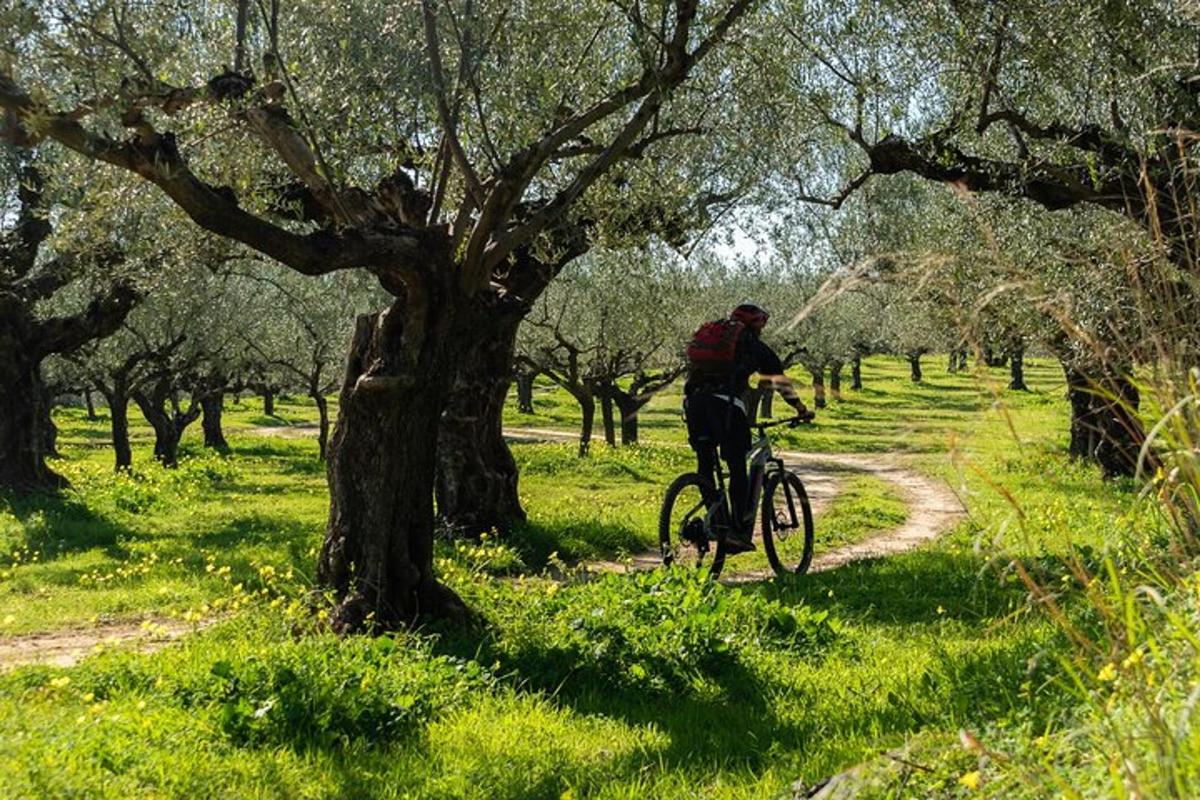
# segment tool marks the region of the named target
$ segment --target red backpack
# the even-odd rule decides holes
[[[746,325],[738,320],[724,319],[704,323],[694,334],[686,349],[691,371],[719,375],[726,375],[732,372],[737,343]]]

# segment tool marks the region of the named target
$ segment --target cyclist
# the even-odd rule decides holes
[[[699,474],[711,480],[715,478],[716,448],[727,465],[734,527],[725,540],[726,552],[736,553],[756,549],[751,540],[753,525],[746,460],[751,443],[750,428],[744,397],[750,376],[758,373],[758,387],[774,389],[802,417],[812,416],[797,394],[777,354],[761,340],[760,335],[770,316],[764,309],[754,304],[741,304],[734,309],[727,320],[707,323],[698,330],[688,347],[689,369],[684,391],[684,408],[690,445],[697,454]]]

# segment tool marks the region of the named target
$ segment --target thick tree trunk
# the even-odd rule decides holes
[[[43,385],[44,396],[41,406],[42,421],[43,449],[45,457],[59,458],[60,456],[57,446],[58,429],[53,420],[52,414],[54,403],[54,394]]]
[[[819,367],[809,367],[810,374],[813,382],[814,402],[815,408],[821,409],[826,408],[827,404],[826,399],[826,390],[824,372],[824,366]]]
[[[18,338],[6,336],[0,329],[0,488],[20,491],[56,489],[66,485],[66,481],[51,470],[45,463],[47,438],[46,423],[48,416],[45,391],[38,361],[25,356],[32,349]]]
[[[266,416],[275,417],[275,393],[273,389],[264,389],[262,393],[263,405],[263,411]]]
[[[521,316],[514,309],[493,308],[487,319],[481,320],[460,358],[459,371],[440,423],[436,488],[437,509],[442,526],[457,533],[472,536],[491,530],[507,530],[512,524],[527,519],[518,496],[518,468],[503,434],[503,409],[511,384],[513,352]]]
[[[584,391],[571,392],[580,405],[582,418],[578,455],[582,458],[588,454],[594,425],[595,409],[595,400],[591,393]]]
[[[851,390],[859,390],[863,389],[861,371],[861,366],[862,356],[856,353],[851,362]]]
[[[829,383],[830,393],[834,400],[838,401],[842,400],[841,382],[844,363],[836,360],[830,364],[829,371]]]
[[[907,358],[909,362],[912,382],[918,383],[923,380],[923,376],[921,364],[921,354],[909,354]]]
[[[324,461],[327,457],[328,444],[330,424],[328,409],[328,402],[322,393],[318,390],[311,394],[317,408],[319,417],[318,426],[318,438],[319,460]]]
[[[477,334],[468,324],[456,325],[445,291],[430,291],[424,318],[407,330],[403,299],[381,313],[358,318],[340,397],[338,417],[328,449],[330,504],[328,525],[317,568],[317,584],[332,592],[336,604],[329,622],[336,632],[391,629],[425,618],[447,616],[464,621],[469,615],[460,598],[437,581],[433,572],[434,488],[440,432],[439,423],[466,344]],[[443,272],[454,277],[458,272],[447,268]]]
[[[517,393],[518,412],[526,414],[534,414],[533,399],[533,389],[535,374],[523,371],[518,371],[515,378]]]
[[[949,351],[948,360],[948,364],[947,371],[952,374],[958,372],[965,367],[965,351],[961,348],[953,348]]]
[[[115,456],[115,467],[117,471],[130,469],[132,462],[132,454],[129,436],[128,407],[130,400],[129,395],[122,390],[106,394],[106,400],[108,404],[111,423],[112,444]]]
[[[759,410],[762,416],[767,419],[771,418],[773,414],[773,401],[775,394],[773,389],[767,388],[762,390],[762,394],[760,402]]]
[[[92,393],[91,389],[84,389],[83,393],[85,401],[87,413],[87,419],[90,421],[98,421],[98,416],[96,412]]]
[[[612,447],[616,447],[616,430],[613,406],[613,400],[610,392],[606,391],[599,394],[600,400],[602,421],[604,430],[604,435],[607,446]]]
[[[162,387],[154,387],[148,394],[142,391],[134,392],[133,399],[155,431],[154,457],[165,467],[174,469],[178,464],[178,451],[180,442],[186,428],[201,414],[199,404],[193,404],[186,412],[180,412],[167,408],[172,399],[170,391]]]
[[[760,413],[763,395],[763,390],[758,387],[747,389],[743,397],[746,407],[746,413],[749,424],[753,425],[757,423]]]
[[[1014,347],[1009,353],[1010,374],[1011,378],[1009,386],[1010,390],[1023,391],[1029,391],[1024,375],[1024,347]]]
[[[1069,454],[1073,457],[1091,460],[1100,466],[1105,477],[1131,476],[1136,474],[1139,456],[1146,437],[1144,428],[1136,413],[1140,402],[1139,394],[1134,384],[1125,375],[1109,370],[1095,369],[1097,377],[1080,368],[1064,364],[1071,410]],[[1151,468],[1156,463],[1152,456],[1147,463]]]
[[[646,401],[640,400],[635,396],[618,388],[614,393],[613,400],[620,415],[620,424],[621,444],[624,446],[637,445],[639,437],[639,413]]]
[[[228,453],[230,449],[228,443],[223,434],[222,421],[223,403],[224,397],[223,392],[218,391],[201,397],[200,402],[202,414],[202,425],[204,444],[206,448],[215,449],[222,453]]]

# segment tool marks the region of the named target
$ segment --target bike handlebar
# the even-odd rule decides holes
[[[790,418],[761,423],[755,423],[754,427],[759,430],[760,433],[770,428],[786,425],[790,427],[795,427],[801,424],[811,423],[814,417],[811,413],[806,416],[798,416]]]

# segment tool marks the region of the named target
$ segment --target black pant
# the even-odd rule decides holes
[[[751,442],[749,422],[744,411],[734,403],[710,393],[696,392],[685,399],[684,406],[690,445],[697,454],[699,474],[706,477],[715,484],[717,448],[727,466],[733,519],[742,533],[753,528],[746,518],[749,511],[749,484],[746,461]]]

